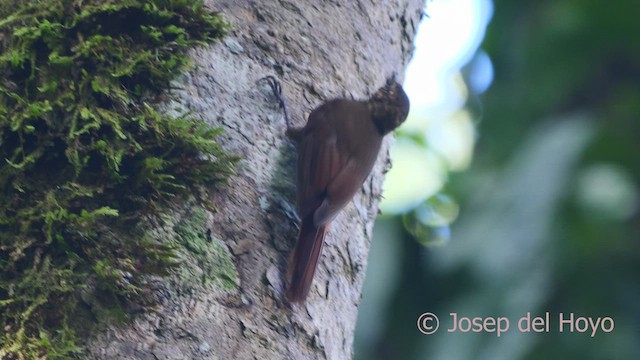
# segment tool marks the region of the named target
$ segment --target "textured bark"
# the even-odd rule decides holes
[[[377,212],[384,170],[388,163],[388,138],[385,143],[373,172],[357,195],[332,224],[306,304],[291,306],[283,300],[287,263],[296,237],[298,221],[295,216],[294,146],[284,136],[285,123],[268,88],[255,81],[268,74],[280,78],[293,122],[301,127],[312,109],[331,98],[340,97],[364,99],[384,83],[385,79],[395,73],[400,77],[411,55],[413,38],[424,6],[423,0],[319,1],[271,1],[209,1],[210,8],[221,12],[234,28],[223,42],[192,53],[198,67],[178,83],[180,104],[225,130],[220,139],[225,149],[243,157],[238,173],[228,185],[213,195],[217,210],[208,217],[206,236],[219,242],[232,259],[237,273],[237,288],[230,290],[215,282],[185,286],[184,275],[156,280],[157,311],[137,316],[131,323],[111,327],[89,340],[88,358],[117,359],[344,359],[352,357],[353,335],[373,223]],[[176,210],[177,222],[190,219],[190,210]],[[202,265],[192,259],[185,263],[197,272]],[[174,232],[159,229],[170,236]]]

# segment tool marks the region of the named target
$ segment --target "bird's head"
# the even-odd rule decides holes
[[[383,136],[395,129],[403,123],[407,117],[410,106],[409,100],[401,85],[396,82],[394,77],[388,79],[385,85],[375,92],[367,102],[367,106],[377,127]]]

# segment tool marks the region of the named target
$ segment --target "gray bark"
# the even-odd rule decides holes
[[[195,50],[192,57],[198,66],[178,84],[180,104],[226,131],[219,138],[225,149],[243,157],[236,176],[212,196],[217,210],[208,214],[207,228],[199,229],[211,244],[217,244],[233,260],[233,288],[222,286],[217,281],[185,283],[185,274],[154,280],[158,305],[155,311],[140,315],[127,324],[110,326],[90,340],[87,350],[88,358],[113,359],[347,359],[352,357],[353,335],[374,219],[377,215],[384,169],[388,166],[388,137],[373,172],[357,195],[332,224],[309,296],[305,304],[292,306],[283,300],[286,269],[297,232],[294,192],[294,146],[286,139],[284,119],[267,87],[256,82],[261,76],[274,75],[281,80],[292,120],[298,126],[302,126],[311,110],[330,98],[339,97],[365,99],[395,73],[401,76],[411,55],[413,39],[424,5],[423,0],[321,1],[252,1],[226,0],[207,2],[210,8],[221,12],[234,27],[224,41],[209,48]],[[202,276],[206,266],[185,254],[186,275]],[[189,209],[175,210],[176,223],[188,221],[191,214]],[[156,229],[165,236],[175,236],[175,229]]]

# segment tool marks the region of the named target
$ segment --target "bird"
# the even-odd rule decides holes
[[[294,128],[291,124],[280,85],[273,77],[269,76],[270,85],[283,110],[287,126],[286,135],[295,142],[298,151],[296,191],[297,195],[297,209],[301,222],[298,238],[291,257],[288,273],[289,283],[286,294],[289,301],[295,303],[304,303],[309,292],[330,223],[349,202],[361,187],[372,170],[382,144],[383,137],[401,125],[407,118],[410,106],[409,100],[401,85],[392,77],[367,100],[337,99],[326,101],[311,112],[304,127]]]

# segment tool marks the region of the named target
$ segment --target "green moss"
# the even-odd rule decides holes
[[[187,114],[174,116],[156,110],[155,104],[170,97],[166,92],[171,81],[191,66],[185,51],[194,46],[210,43],[222,37],[227,27],[219,15],[205,10],[201,1],[175,0],[50,0],[30,1],[0,0],[0,327],[0,358],[64,358],[77,351],[73,329],[68,325],[87,286],[106,295],[117,304],[134,300],[145,293],[144,275],[165,273],[175,262],[175,244],[161,243],[146,235],[144,228],[178,197],[186,193],[198,194],[223,182],[231,173],[236,158],[222,151],[214,138],[220,131]],[[227,269],[227,259],[211,265]]]
[[[195,259],[197,263],[190,269],[185,269],[188,273],[188,279],[200,278],[204,286],[211,282],[225,290],[233,290],[237,288],[238,284],[238,278],[235,266],[230,253],[221,240],[214,237],[208,233],[206,223],[206,211],[200,208],[195,208],[174,227],[176,234],[176,242],[179,247],[190,253],[189,258]],[[193,276],[196,270],[201,276]]]

